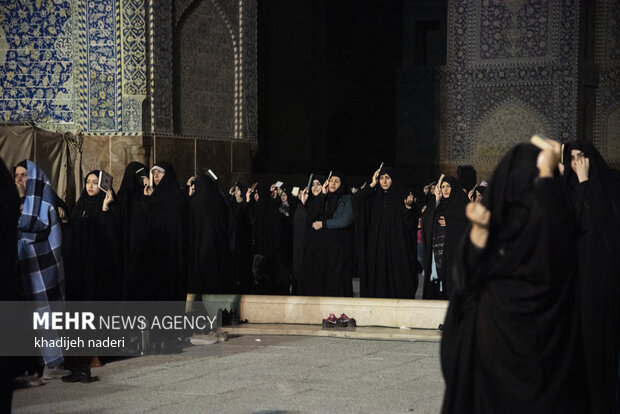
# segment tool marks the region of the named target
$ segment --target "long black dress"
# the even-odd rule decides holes
[[[335,296],[348,297],[353,296],[352,279],[353,257],[353,232],[352,228],[353,216],[351,204],[351,197],[343,175],[334,172],[333,176],[341,178],[341,185],[337,191],[328,193],[327,195],[321,194],[317,197],[322,208],[321,215],[315,219],[322,221],[323,227],[319,230],[309,229],[308,237],[304,257],[304,276],[305,294],[312,296]]]
[[[581,342],[584,352],[591,412],[596,413],[615,412],[617,403],[619,335],[620,333],[618,299],[620,295],[619,283],[620,255],[620,183],[617,176],[590,142],[579,140],[565,147],[564,161],[565,165],[564,179],[568,182],[577,232],[578,282],[577,295],[581,312]],[[571,166],[571,149],[579,149],[590,160],[589,179],[580,184]]]
[[[468,202],[467,196],[463,191],[461,185],[457,179],[452,176],[448,176],[443,180],[451,185],[451,192],[448,198],[441,197],[438,206],[434,201],[428,203],[425,211],[422,216],[422,237],[424,256],[424,299],[447,299],[449,294],[449,282],[445,276],[446,271],[451,268],[451,260],[457,245],[462,237],[467,225],[465,214],[465,208]],[[433,272],[433,259],[435,259],[437,274],[437,279],[431,280]],[[439,222],[441,218],[445,218],[445,226],[441,226]]]
[[[271,197],[269,189],[260,183],[255,189],[259,197],[258,202],[251,198],[248,212],[252,226],[253,248],[253,264],[252,269],[254,280],[254,293],[271,294],[288,294],[288,279],[283,276],[281,261],[281,223],[278,209],[280,200]]]
[[[140,213],[144,204],[144,187],[141,175],[148,176],[149,172],[144,164],[137,162],[132,162],[126,166],[124,174],[117,196],[118,214],[120,230],[121,262],[123,267],[123,298],[130,299],[128,295],[128,282],[131,278],[130,271],[131,258],[130,257],[132,237],[132,223],[135,219],[135,215]]]
[[[187,214],[188,209],[186,195],[182,192],[172,165],[166,162],[159,162],[154,165],[165,168],[165,174],[150,196],[146,197],[139,213],[132,222],[131,259],[131,265],[130,296],[136,300],[163,300],[174,301],[185,300],[186,294],[186,286],[188,225]]]
[[[379,172],[379,177],[387,173],[392,179],[392,184],[387,191],[382,190],[379,183],[373,188],[369,186],[362,189],[352,196],[354,203],[366,203],[369,214],[369,223],[359,223],[367,218],[362,215],[354,217],[356,229],[363,228],[369,229],[366,233],[356,230],[355,238],[362,237],[364,241],[356,242],[357,246],[363,245],[365,249],[356,251],[358,263],[363,263],[364,274],[360,274],[360,283],[365,285],[364,293],[366,297],[387,298],[414,298],[417,284],[415,245],[411,245],[411,239],[407,223],[411,222],[417,223],[417,219],[416,210],[405,208],[404,201],[407,195],[407,191],[395,170],[389,167],[385,167]],[[364,209],[359,207],[354,210],[359,211]]]
[[[537,178],[536,160],[539,150],[529,143],[515,147],[506,155],[495,170],[484,202],[491,214],[488,243],[484,249],[476,249],[466,237],[456,252],[450,303],[444,326],[441,350],[442,369],[446,385],[442,413],[585,413],[577,345],[578,337],[574,299],[574,232],[564,185],[556,178]]]
[[[68,237],[69,247],[66,251],[68,255],[68,261],[65,265],[66,289],[67,300],[121,300],[123,296],[123,282],[121,269],[118,219],[118,210],[115,202],[110,203],[108,211],[102,211],[103,202],[106,196],[105,192],[100,190],[98,194],[90,197],[84,188],[72,212]],[[98,176],[99,170],[87,173],[84,183],[91,174]]]
[[[295,293],[299,295],[307,295],[306,288],[306,284],[304,281],[304,254],[306,247],[308,235],[311,230],[311,224],[321,215],[323,204],[319,197],[315,197],[310,190],[306,204],[299,203],[296,208],[293,218],[293,241],[292,266],[294,281],[294,285],[296,289]]]
[[[232,256],[229,237],[228,227],[230,211],[226,200],[222,195],[215,181],[206,175],[197,175],[195,182],[195,192],[190,201],[190,252],[189,256],[191,264],[188,281],[188,293],[206,293],[217,294],[232,293],[235,287],[232,278]]]
[[[248,205],[244,199],[248,188],[243,184],[237,183],[241,193],[242,201],[238,202],[233,194],[230,201],[233,218],[233,239],[232,243],[233,271],[233,278],[235,285],[235,293],[252,293],[253,286],[252,279],[252,228],[248,213]]]
[[[17,269],[17,225],[20,214],[19,207],[19,199],[14,182],[1,157],[0,160],[0,269],[2,269],[2,287],[0,291],[0,300],[17,300],[20,295],[19,288],[21,283]],[[13,385],[13,378],[24,372],[24,358],[4,356],[0,358],[0,412],[11,412]]]

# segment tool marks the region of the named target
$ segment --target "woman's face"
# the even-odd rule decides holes
[[[379,179],[380,185],[383,190],[386,191],[390,188],[392,184],[392,180],[390,176],[386,173],[386,174],[381,175]]]
[[[159,184],[165,173],[162,172],[158,170],[154,169],[155,170],[152,170],[153,177],[153,181],[155,185],[159,185]]]
[[[26,188],[27,176],[27,169],[24,168],[20,166],[18,166],[15,171],[15,175],[14,180],[15,178],[15,184],[17,184],[21,186],[21,187],[25,189]]]
[[[571,152],[571,166],[572,170],[576,173],[577,163],[577,161],[584,158],[585,154],[581,150],[577,149],[572,149]]]
[[[234,191],[234,196],[237,198],[241,197],[241,189],[237,186],[235,186]]]
[[[288,198],[288,196],[286,192],[282,191],[280,195],[281,200],[283,203],[287,202]]]
[[[341,182],[340,178],[336,176],[332,176],[329,181],[328,187],[329,191],[329,192],[333,192],[337,191],[340,187],[341,186]]]
[[[98,186],[98,178],[95,174],[91,174],[87,176],[86,185],[86,190],[88,195],[90,196],[94,196],[98,194],[99,194],[100,190]]]
[[[447,182],[442,182],[441,187],[442,196],[445,198],[449,198],[451,193],[451,185]]]
[[[322,187],[322,183],[318,180],[313,180],[311,188],[311,191],[314,196],[318,196],[320,194]]]

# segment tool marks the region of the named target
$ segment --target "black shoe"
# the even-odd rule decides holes
[[[86,383],[94,382],[100,379],[96,376],[92,378],[90,368],[83,368],[81,369],[72,371],[72,373],[68,375],[62,377],[62,381],[65,382],[73,383],[77,382]]]

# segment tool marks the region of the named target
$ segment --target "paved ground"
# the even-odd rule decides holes
[[[92,371],[102,379],[92,384],[68,384],[56,379],[41,387],[15,391],[13,406],[16,413],[264,413],[437,413],[440,409],[444,386],[440,371],[438,342],[409,342],[312,337],[268,336],[239,336],[221,344],[185,348],[183,355],[150,356],[113,361]]]

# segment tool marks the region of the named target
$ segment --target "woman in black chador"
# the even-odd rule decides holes
[[[123,283],[121,273],[118,218],[118,209],[114,200],[114,195],[111,189],[106,193],[98,187],[99,170],[95,170],[88,173],[84,181],[85,186],[71,214],[68,239],[69,247],[66,251],[68,256],[68,262],[65,266],[66,270],[66,292],[68,300],[121,300],[123,295]]]
[[[227,201],[222,195],[216,182],[209,176],[200,174],[195,177],[195,192],[190,200],[190,219],[192,224],[190,228],[190,249],[189,258],[191,263],[188,281],[188,293],[209,293],[216,294],[231,293],[235,287],[232,278],[232,258],[229,234],[229,219],[230,213]]]
[[[172,165],[166,162],[157,162],[152,168],[153,188],[146,186],[144,190],[144,203],[132,224],[131,257],[131,267],[130,296],[135,300],[157,300],[184,301],[186,297],[187,243],[187,198],[181,189]]]
[[[312,222],[319,216],[322,211],[323,204],[318,197],[322,190],[322,183],[326,178],[323,176],[316,176],[312,181],[311,186],[301,191],[298,196],[300,202],[296,207],[293,220],[293,241],[292,268],[294,280],[293,285],[294,289],[292,293],[300,295],[307,295],[304,280],[304,254],[308,237],[308,233],[311,229]]]
[[[359,190],[353,197],[353,203],[363,203],[367,205],[368,213],[368,223],[359,223],[365,219],[364,215],[356,215],[355,220],[356,230],[360,228],[368,229],[366,232],[356,231],[356,238],[364,238],[355,245],[365,247],[356,252],[358,263],[364,262],[364,266],[358,267],[365,272],[359,275],[362,295],[367,297],[388,298],[414,298],[417,285],[415,246],[411,245],[411,240],[416,238],[409,235],[408,223],[413,223],[412,232],[417,231],[417,214],[414,208],[407,208],[405,201],[409,194],[395,170],[388,166],[374,172],[370,185]],[[357,212],[364,208],[356,208]]]
[[[117,197],[118,214],[120,230],[121,261],[123,265],[123,299],[130,299],[128,295],[128,288],[127,284],[130,278],[130,268],[131,258],[130,258],[132,235],[132,224],[135,219],[135,215],[140,213],[145,201],[144,188],[148,183],[149,172],[144,164],[137,162],[132,162],[126,167]]]
[[[253,252],[252,271],[253,275],[254,293],[271,294],[288,294],[288,280],[281,271],[281,226],[279,209],[280,199],[265,186],[259,183],[253,191],[248,190],[246,197],[249,207],[248,211],[252,228]]]
[[[496,168],[482,203],[470,203],[467,207],[467,216],[473,224],[454,255],[450,303],[444,326],[441,349],[442,370],[446,384],[442,413],[585,413],[585,394],[583,390],[584,382],[578,350],[577,313],[574,288],[575,276],[573,259],[575,248],[574,229],[567,200],[567,193],[561,179],[554,178],[559,159],[560,145],[553,141],[552,148],[542,151],[530,144],[518,145],[505,156]]]
[[[312,221],[304,257],[304,276],[305,294],[313,296],[353,296],[352,279],[353,248],[352,217],[351,197],[344,176],[336,171],[324,185],[321,195],[317,196],[320,209],[319,217],[309,217]]]
[[[449,292],[449,281],[446,277],[446,273],[451,266],[451,260],[456,247],[463,235],[467,224],[465,213],[465,207],[468,203],[468,199],[460,183],[455,177],[447,176],[435,187],[435,201],[427,204],[422,217],[422,240],[424,256],[424,299],[447,299]]]
[[[590,412],[595,413],[616,412],[617,404],[619,334],[620,334],[618,301],[620,296],[620,182],[617,176],[590,142],[582,139],[565,146],[563,175],[569,186],[577,233],[578,282],[577,293],[581,318],[581,342],[584,352],[588,385]]]
[[[252,247],[252,229],[249,218],[246,197],[248,189],[243,183],[236,183],[229,192],[233,226],[232,235],[233,279],[235,286],[234,293],[252,293],[252,255],[251,251]]]

